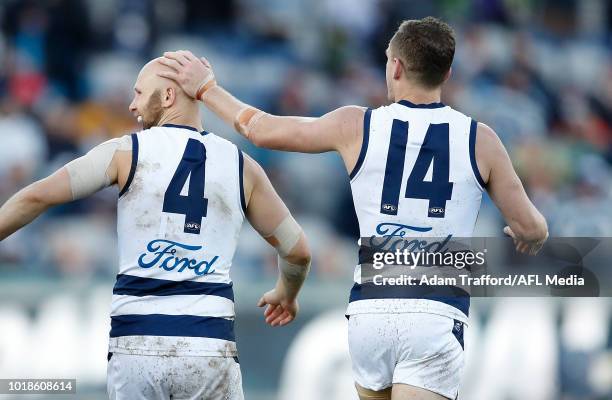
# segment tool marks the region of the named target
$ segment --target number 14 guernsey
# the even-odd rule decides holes
[[[478,170],[475,157],[476,121],[441,103],[415,104],[402,100],[397,103],[367,111],[364,118],[364,138],[361,152],[355,169],[351,174],[351,188],[362,237],[383,236],[436,238],[457,237],[471,237],[480,206],[484,183]],[[457,301],[433,301],[407,295],[397,299],[396,290],[389,290],[389,296],[385,296],[384,287],[371,291],[361,288],[361,265],[357,265],[354,285],[347,314],[375,312],[431,312],[467,321],[468,298],[466,306],[457,307]]]

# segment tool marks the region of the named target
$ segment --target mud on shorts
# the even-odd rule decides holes
[[[107,368],[107,387],[109,399],[114,400],[197,400],[243,400],[242,381],[240,366],[236,357],[176,356],[130,355],[132,354],[110,353]]]

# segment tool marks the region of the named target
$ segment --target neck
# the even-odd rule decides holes
[[[417,104],[424,104],[437,103],[441,102],[441,93],[442,89],[441,86],[433,89],[427,88],[408,82],[397,90],[394,96],[394,101],[397,102],[401,100],[407,100],[412,103]]]
[[[197,107],[191,107],[188,106],[184,107],[176,107],[167,111],[160,119],[158,123],[159,126],[166,124],[182,125],[189,126],[195,128],[199,131],[202,131],[203,129],[201,118]]]

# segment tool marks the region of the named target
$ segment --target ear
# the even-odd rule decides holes
[[[398,58],[394,58],[392,59],[393,63],[393,79],[398,80],[401,78],[403,71],[403,65],[400,59]]]
[[[176,90],[172,87],[167,87],[163,93],[162,94],[162,106],[165,108],[171,107],[174,103],[176,100]]]
[[[450,67],[446,74],[444,78],[444,82],[446,82],[450,79],[452,72],[452,67]]]

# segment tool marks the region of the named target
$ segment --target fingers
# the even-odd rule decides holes
[[[530,255],[537,255],[537,254],[541,249],[543,246],[544,242],[541,241],[532,246],[530,251]]]
[[[164,52],[164,57],[160,58],[159,61],[162,64],[172,69],[178,73],[182,66],[175,58],[169,57],[166,56]]]
[[[270,322],[270,324],[272,327],[279,326],[281,322],[282,321],[290,317],[292,315],[286,310],[285,310],[274,319]]]
[[[186,50],[177,50],[179,51],[168,52],[164,52],[164,57],[175,61],[181,65],[185,65],[198,59],[190,51]]]
[[[179,64],[180,66],[184,62],[184,58],[178,51],[174,51],[172,52],[164,52],[163,57],[163,58],[171,60],[173,60]]]
[[[210,63],[209,62],[205,57],[201,57],[200,60],[206,67],[211,68],[212,68]]]
[[[266,305],[267,303],[264,297],[261,297],[258,302],[257,305],[257,307],[262,307]]]
[[[266,317],[266,318],[279,306],[274,304],[269,304],[265,311],[264,312],[264,317]]]
[[[196,56],[192,55],[194,54],[188,50],[179,50],[179,52],[184,59],[190,62],[193,61],[197,60]]]
[[[536,255],[541,249],[544,243],[540,242],[530,242],[519,240],[514,240],[515,246],[515,250],[520,253],[528,255]]]
[[[177,52],[179,57],[180,57],[180,63],[184,65],[189,63],[193,60],[195,60],[195,56],[190,52],[186,50],[181,50]]]
[[[176,81],[178,81],[179,77],[178,73],[170,71],[161,71],[156,74],[161,77],[162,77]]]
[[[508,225],[503,228],[503,233],[512,238],[517,252],[529,255],[536,255],[539,251],[543,245],[543,241],[534,242],[530,242],[518,239],[513,231]]]
[[[270,324],[283,314],[285,310],[280,306],[275,306],[275,308],[266,318],[266,323]]]
[[[288,316],[283,319],[279,322],[279,326],[283,326],[291,322],[295,318],[294,315],[289,314]]]

